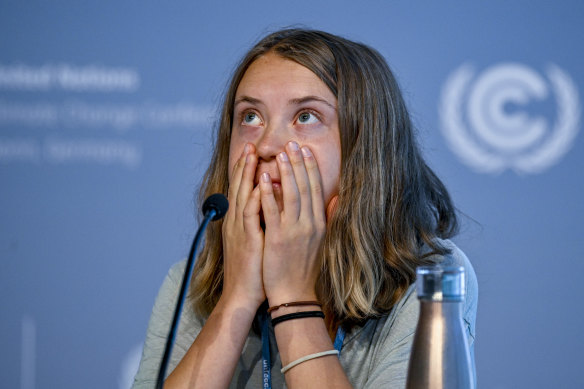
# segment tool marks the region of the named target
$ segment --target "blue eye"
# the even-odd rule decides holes
[[[258,125],[261,123],[259,118],[257,114],[254,112],[246,112],[243,117],[243,121],[245,124],[252,125]]]
[[[302,124],[312,124],[317,122],[318,120],[318,118],[313,114],[309,112],[302,112],[298,117],[298,122]]]

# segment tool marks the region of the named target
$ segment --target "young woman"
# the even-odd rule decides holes
[[[223,221],[212,224],[207,232],[205,248],[198,257],[187,307],[183,312],[165,388],[281,388],[357,388],[404,387],[410,350],[419,310],[414,287],[416,266],[436,263],[465,266],[467,277],[467,296],[463,313],[472,350],[477,299],[477,284],[473,269],[463,253],[448,240],[457,228],[455,211],[444,185],[426,165],[417,147],[408,113],[394,77],[381,55],[367,46],[319,31],[291,29],[269,34],[251,49],[235,71],[225,98],[214,154],[200,193],[201,200],[213,193],[225,193],[231,205]],[[154,304],[135,388],[152,387],[156,378],[185,264],[180,262],[171,269]]]

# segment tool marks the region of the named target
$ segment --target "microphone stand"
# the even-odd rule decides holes
[[[169,333],[156,384],[156,389],[162,389],[166,371],[171,355],[173,345],[176,334],[181,313],[188,285],[193,273],[196,250],[207,226],[211,220],[217,220],[224,216],[228,206],[227,201],[223,195],[215,194],[208,198],[203,206],[204,218],[196,234],[191,247],[182,282],[173,319]]]

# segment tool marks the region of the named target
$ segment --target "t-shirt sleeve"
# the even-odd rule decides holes
[[[153,388],[156,381],[168,334],[172,320],[177,299],[185,268],[185,260],[174,265],[169,271],[162,284],[155,301],[148,326],[139,368],[134,380],[132,389]],[[192,343],[198,331],[193,330],[194,322],[185,312],[191,311],[185,307],[182,312],[177,335],[167,373],[168,376],[180,361]],[[189,329],[186,333],[184,329]],[[188,299],[185,304],[189,303]]]
[[[376,351],[374,355],[369,373],[364,388],[368,389],[381,388],[404,388],[406,383],[410,352],[413,341],[419,313],[419,304],[411,286],[407,293],[387,319],[382,328],[376,333],[379,337],[376,343]]]

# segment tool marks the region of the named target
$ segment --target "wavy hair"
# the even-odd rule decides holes
[[[273,53],[304,66],[317,75],[337,97],[341,148],[341,168],[337,206],[327,224],[317,293],[327,312],[332,313],[338,323],[356,322],[388,312],[400,298],[415,279],[415,267],[433,262],[433,254],[445,255],[448,251],[437,238],[449,238],[457,232],[456,213],[446,188],[424,161],[416,142],[410,118],[398,85],[384,58],[373,48],[321,31],[297,29],[286,29],[272,33],[261,40],[249,51],[236,68],[226,94],[215,138],[215,147],[210,166],[204,176],[199,196],[200,202],[213,193],[228,193],[228,158],[236,90],[250,64],[262,55]],[[198,258],[190,293],[196,312],[208,316],[221,296],[223,275],[221,221],[210,226],[206,234],[206,244]]]

